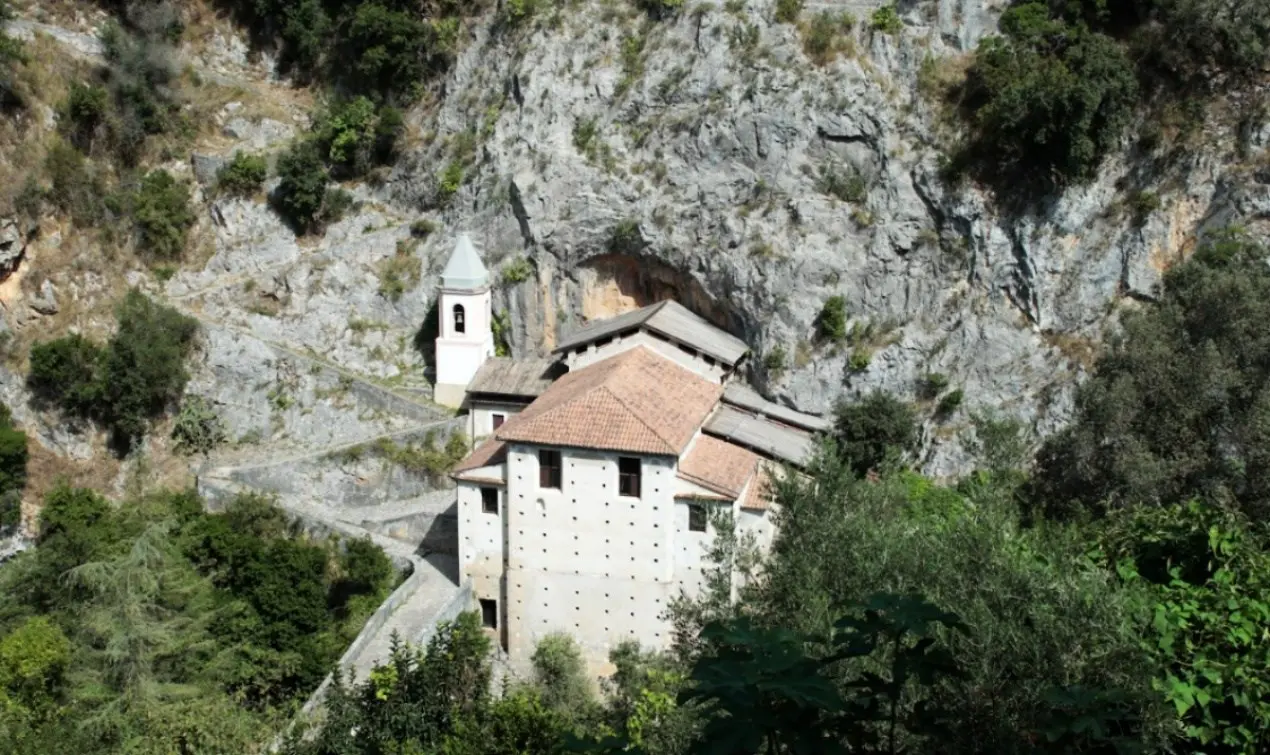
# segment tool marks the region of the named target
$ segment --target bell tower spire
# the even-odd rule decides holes
[[[442,273],[438,306],[438,337],[436,341],[436,380],[434,388],[434,402],[456,408],[462,405],[468,385],[486,359],[495,353],[492,329],[492,303],[488,272],[468,234],[460,232],[455,247]]]

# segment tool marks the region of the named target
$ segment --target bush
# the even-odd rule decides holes
[[[181,257],[189,229],[195,222],[195,216],[190,207],[190,195],[188,186],[184,182],[179,182],[165,170],[157,170],[146,174],[133,198],[133,215],[144,249],[150,254],[161,259],[175,259]]]
[[[25,485],[27,476],[26,469],[29,456],[27,434],[14,427],[8,407],[0,403],[0,533],[16,524],[20,513],[21,492]]]
[[[919,381],[918,388],[918,397],[924,400],[933,400],[948,387],[949,381],[946,375],[942,373],[928,373]]]
[[[186,454],[207,454],[227,441],[228,437],[225,425],[208,401],[200,396],[187,396],[182,401],[182,405],[173,427],[172,436],[177,451]]]
[[[954,413],[961,405],[964,399],[964,391],[961,389],[955,389],[944,396],[940,401],[936,408],[936,414],[940,417],[946,417]]]
[[[175,74],[173,64],[174,54],[163,32],[135,35],[112,23],[101,34],[106,62],[106,85],[111,94],[114,112],[109,120],[110,143],[115,156],[126,166],[135,165],[139,159],[146,140],[149,136],[176,131],[182,124],[180,109],[170,85]]]
[[[838,451],[861,477],[872,470],[881,470],[897,466],[910,453],[916,450],[918,439],[918,423],[912,407],[884,392],[875,391],[860,401],[853,403],[842,402],[836,407],[834,434]]]
[[[509,286],[518,284],[530,279],[534,271],[533,265],[528,258],[521,256],[516,258],[511,262],[504,266],[500,274],[501,283],[505,286]]]
[[[22,42],[0,31],[0,105],[7,107],[20,107],[24,105],[24,97],[19,90],[14,69],[19,64],[26,62],[27,58]],[[11,20],[14,14],[8,0],[0,0],[0,24]]]
[[[903,23],[898,14],[895,5],[886,5],[875,10],[870,18],[870,27],[874,30],[893,35],[900,33],[903,29]]]
[[[331,105],[317,118],[314,128],[314,138],[334,174],[344,178],[354,178],[364,176],[375,166],[389,163],[395,157],[397,140],[404,129],[404,120],[400,111],[392,107],[378,107],[367,97],[357,97],[350,100],[338,101]]]
[[[867,197],[867,184],[863,176],[856,169],[850,169],[842,173],[831,167],[827,168],[821,167],[817,189],[823,193],[837,198],[845,202],[860,203],[864,202]]]
[[[410,232],[412,237],[422,240],[427,238],[437,230],[437,224],[432,220],[425,218],[421,218],[412,222],[410,226]]]
[[[539,690],[544,704],[569,716],[576,716],[593,702],[585,665],[579,647],[571,636],[561,633],[553,633],[542,638],[538,643],[531,657],[535,684]]]
[[[253,155],[243,152],[236,152],[229,163],[220,168],[217,174],[217,187],[223,192],[240,197],[251,196],[260,190],[267,177],[267,161],[262,155]]]
[[[316,228],[326,194],[328,178],[327,170],[318,146],[312,141],[304,140],[296,143],[278,158],[276,169],[280,182],[271,197],[271,202],[276,211],[301,234]]]
[[[1074,424],[1046,441],[1038,457],[1032,498],[1054,513],[1068,513],[1074,508],[1101,511],[1132,503],[1161,505],[1181,503],[1197,495],[1234,501],[1255,521],[1270,516],[1270,334],[1261,324],[1270,319],[1270,270],[1265,263],[1267,251],[1236,232],[1227,232],[1206,239],[1190,260],[1167,272],[1159,302],[1130,313],[1124,319],[1122,335],[1112,339],[1105,354],[1097,361],[1091,378],[1077,392]]]
[[[66,412],[80,416],[89,416],[101,401],[101,370],[105,355],[104,350],[79,334],[73,334],[62,338],[33,344],[30,355],[30,367],[27,380],[28,386],[37,397],[61,407]]]
[[[63,129],[69,141],[76,147],[86,153],[90,151],[101,129],[105,126],[110,110],[109,94],[105,88],[95,85],[73,82],[64,109]]]
[[[1118,143],[1138,97],[1138,88],[1132,64],[1121,47],[1108,36],[1050,17],[1047,5],[1031,1],[1008,9],[1001,18],[1002,35],[982,40],[967,78],[965,103],[973,133],[964,158],[986,179],[996,181],[1002,192],[1037,193],[1093,178],[1107,152]]]
[[[826,300],[816,320],[817,335],[823,340],[834,343],[841,343],[847,338],[846,311],[846,304],[845,297],[841,295],[833,295]]]
[[[104,182],[84,156],[68,143],[57,141],[51,145],[46,153],[44,166],[52,187],[44,196],[56,207],[69,215],[77,225],[88,226],[99,224],[106,216],[106,206],[103,200],[107,192]]]
[[[156,304],[137,291],[132,289],[116,309],[118,330],[104,350],[78,334],[32,345],[28,383],[35,394],[58,405],[66,412],[99,420],[112,431],[117,448],[124,452],[145,433],[149,419],[160,414],[182,394],[188,377],[184,365],[198,327],[196,321],[164,306]]]
[[[439,192],[443,200],[448,200],[461,188],[464,177],[464,172],[462,163],[456,160],[449,162],[441,174],[439,185]]]
[[[796,23],[803,8],[804,0],[777,0],[776,4],[774,17],[778,22],[791,24]]]
[[[408,288],[412,288],[419,283],[422,270],[422,262],[414,253],[414,245],[399,242],[394,255],[380,262],[378,266],[379,284],[379,294],[394,302],[398,301]]]
[[[833,60],[841,50],[850,48],[842,38],[854,29],[855,19],[848,13],[835,14],[827,11],[823,11],[814,15],[811,20],[802,31],[803,50],[813,62],[823,65]]]
[[[764,369],[770,380],[778,380],[787,368],[788,355],[783,345],[777,343],[764,355],[763,362]]]

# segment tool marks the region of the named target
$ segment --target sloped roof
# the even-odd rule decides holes
[[[702,427],[705,432],[755,450],[772,458],[802,466],[810,460],[813,449],[813,439],[809,432],[747,413],[728,405],[721,405]]]
[[[678,471],[680,477],[714,491],[729,496],[734,500],[739,496],[759,464],[760,457],[752,451],[717,438],[703,435],[698,438],[685,458],[680,461]]]
[[[559,363],[554,360],[537,358],[515,359],[504,357],[491,357],[484,362],[473,378],[467,389],[468,394],[490,394],[526,398],[535,398],[543,393],[551,384],[557,375],[555,369]]]
[[[766,511],[772,503],[772,492],[771,488],[773,480],[772,473],[766,464],[760,464],[756,474],[747,491],[745,498],[740,504],[743,509],[759,511]]]
[[[637,310],[590,323],[563,338],[555,352],[564,352],[609,336],[634,329],[646,329],[683,344],[730,365],[735,365],[749,350],[744,341],[724,331],[672,300],[665,300]]]
[[[442,287],[449,289],[477,289],[488,285],[489,277],[488,272],[467,233],[460,233],[453,251],[442,273]]]
[[[476,447],[468,457],[455,466],[451,472],[452,476],[459,476],[463,473],[477,468],[499,464],[504,462],[506,458],[506,444],[491,437]]]
[[[832,422],[825,418],[802,413],[779,405],[765,399],[750,387],[740,383],[730,383],[724,388],[723,401],[753,413],[775,419],[781,422],[811,431],[821,432],[828,431],[832,426]]]
[[[523,411],[509,419],[495,434],[497,440],[675,456],[681,454],[719,399],[722,387],[641,346],[618,354],[561,377]]]

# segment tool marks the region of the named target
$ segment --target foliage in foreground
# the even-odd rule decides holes
[[[7,565],[0,575],[0,751],[17,755],[173,752],[174,742],[192,752],[232,755],[255,751],[273,733],[282,713],[309,694],[390,587],[394,572],[386,556],[372,544],[308,542],[294,535],[286,518],[266,501],[249,495],[234,500],[223,514],[204,514],[201,500],[191,493],[163,493],[114,505],[91,491],[60,487],[45,501],[38,547]]]

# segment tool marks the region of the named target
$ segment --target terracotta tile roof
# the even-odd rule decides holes
[[[754,452],[710,436],[699,436],[687,456],[680,461],[678,473],[680,477],[720,493],[728,495],[733,500],[740,495],[746,483],[752,476],[761,458]]]
[[[720,398],[723,388],[641,345],[561,377],[523,411],[508,420],[494,435],[499,440],[676,456],[682,452]]]
[[[742,509],[761,511],[767,510],[772,505],[772,493],[771,486],[773,478],[767,464],[760,464],[756,474],[746,493],[745,499],[740,504]]]
[[[470,455],[456,466],[451,472],[452,476],[458,476],[467,471],[486,466],[502,463],[506,456],[506,445],[491,437],[476,447]]]

